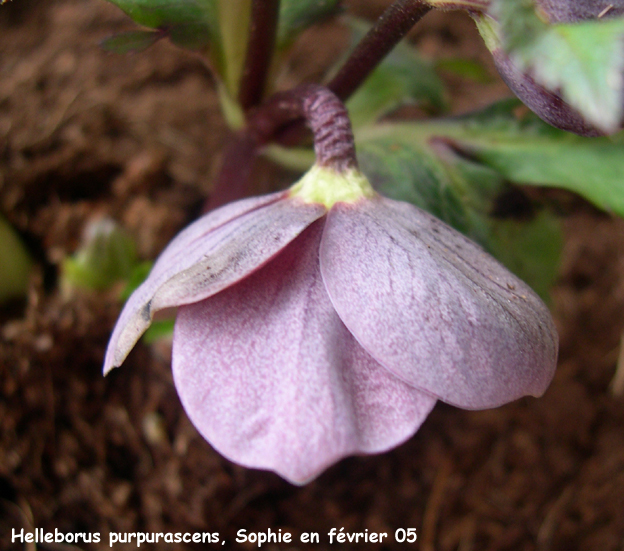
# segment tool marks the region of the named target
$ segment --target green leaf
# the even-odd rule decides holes
[[[509,269],[531,285],[534,290],[548,303],[550,290],[556,281],[563,247],[563,236],[559,220],[546,211],[540,211],[530,221],[526,222],[514,220],[496,220],[493,226],[489,248],[490,253]]]
[[[340,7],[341,0],[282,0],[280,6],[280,12],[277,39],[278,50],[288,47],[299,34],[312,25],[321,21],[337,13]]]
[[[444,87],[432,64],[422,59],[414,48],[404,43],[400,43],[394,49],[372,73],[364,83],[346,103],[354,128],[364,126],[404,104],[418,104],[432,111],[440,111],[445,108]],[[348,23],[352,33],[352,49],[356,46],[370,28],[368,24],[355,18],[348,18]]]
[[[551,91],[558,91],[565,101],[582,113],[589,121],[606,132],[613,132],[620,126],[624,108],[624,18],[613,18],[575,23],[548,24],[539,17],[531,0],[492,0],[491,12],[498,25],[490,21],[489,38],[490,46],[497,46],[491,42],[497,40],[519,70],[529,74],[540,84]]]
[[[12,298],[16,298],[25,295],[28,285],[29,276],[32,266],[32,261],[30,255],[17,234],[1,215],[0,217],[0,303]]]
[[[108,0],[119,7],[137,23],[144,26],[159,31],[153,34],[140,30],[107,40],[104,45],[107,49],[123,53],[129,51],[139,51],[150,45],[158,38],[166,36],[179,46],[206,54],[215,73],[219,95],[226,119],[232,127],[239,128],[245,119],[237,102],[238,90],[245,61],[251,10],[251,0]]]
[[[164,37],[164,34],[156,31],[137,30],[119,34],[105,39],[100,44],[102,48],[110,52],[121,54],[126,54],[131,52],[136,53],[146,50],[160,39]]]
[[[166,31],[173,42],[183,47],[198,50],[207,50],[211,40],[219,37],[217,0],[108,0],[120,8],[137,23],[146,27]]]
[[[443,130],[448,126],[464,123],[453,120],[437,124],[393,123],[378,125],[360,133],[357,143],[360,166],[377,190],[388,197],[409,202],[432,213],[477,242],[528,283],[545,299],[557,273],[562,243],[559,221],[549,212],[535,210],[529,203],[526,209],[505,218],[497,213],[502,199],[512,193],[513,189],[504,174],[486,164],[459,154],[454,148],[455,144]]]
[[[251,0],[108,0],[119,7],[137,23],[146,27],[159,30],[167,36],[176,44],[182,47],[207,53],[211,60],[213,68],[223,81],[229,95],[233,98],[237,97],[238,87],[245,59],[251,8]]]
[[[387,134],[404,139],[426,143],[435,137],[444,141],[462,155],[489,167],[511,182],[532,185],[562,188],[579,194],[606,211],[624,216],[624,134],[620,133],[612,137],[592,138],[582,137],[553,128],[522,108],[521,103],[515,100],[505,100],[481,112],[458,118],[420,123],[399,123],[392,125],[378,125],[369,135],[381,136]]]
[[[445,71],[470,80],[481,83],[487,83],[492,81],[492,78],[484,66],[479,62],[474,60],[461,58],[447,58],[436,60],[435,65],[437,70]]]

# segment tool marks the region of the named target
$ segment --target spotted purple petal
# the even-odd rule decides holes
[[[121,364],[129,352],[150,324],[154,313],[165,308],[200,301],[241,279],[268,261],[312,222],[325,213],[325,208],[319,205],[303,204],[299,199],[288,198],[286,193],[277,193],[265,197],[244,200],[221,208],[201,218],[176,237],[163,252],[146,281],[136,290],[127,302],[114,329],[107,351],[104,366],[104,373]]]
[[[240,282],[201,302],[180,308],[174,334],[173,365],[175,384],[188,415],[201,434],[225,456],[245,466],[274,470],[295,484],[305,483],[337,460],[349,454],[381,452],[399,444],[415,432],[433,407],[435,398],[403,383],[378,363],[360,347],[334,311],[321,277],[318,257],[323,221],[317,221],[268,264]]]
[[[548,309],[531,290],[475,244],[430,215],[410,205],[379,197],[351,204],[336,204],[329,213],[320,253],[321,271],[331,300],[339,316],[358,341],[373,357],[406,383],[433,394],[446,402],[469,409],[494,407],[528,394],[541,395],[552,378],[556,363],[558,340]]]

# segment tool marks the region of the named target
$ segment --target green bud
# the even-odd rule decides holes
[[[129,277],[137,261],[135,244],[125,231],[115,222],[107,217],[91,223],[86,230],[82,245],[74,255],[65,259],[62,264],[63,282],[64,287],[80,287],[94,289],[104,289],[121,279],[125,279]]]
[[[0,217],[0,303],[12,298],[20,297],[26,293],[29,275],[32,265],[32,261],[27,250],[12,227],[8,224],[4,218]]]

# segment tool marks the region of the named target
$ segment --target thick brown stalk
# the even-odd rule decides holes
[[[280,0],[253,0],[251,17],[250,30],[245,62],[239,90],[239,103],[245,112],[256,106],[262,101],[267,75],[269,71],[276,41],[280,3]]]
[[[254,113],[248,124],[248,132],[255,135],[259,146],[272,141],[277,130],[292,121],[302,119],[312,131],[317,164],[340,172],[357,167],[353,135],[347,111],[342,101],[329,89],[320,85],[310,84],[300,86],[292,90],[275,94]]]

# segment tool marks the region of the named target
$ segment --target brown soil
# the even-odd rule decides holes
[[[182,410],[171,380],[168,350],[139,344],[124,366],[105,379],[101,375],[103,352],[120,307],[117,291],[76,293],[69,298],[58,291],[58,260],[74,251],[87,221],[104,214],[115,217],[134,235],[142,258],[154,258],[176,232],[196,216],[207,193],[225,134],[209,73],[199,59],[163,42],[142,54],[115,57],[98,48],[100,38],[134,26],[117,9],[101,0],[15,0],[0,7],[0,208],[38,257],[27,300],[0,308],[0,548],[23,548],[10,542],[12,529],[101,533],[101,545],[77,545],[85,549],[108,549],[108,532],[217,532],[229,543],[222,548],[253,548],[234,542],[236,532],[274,530],[321,533],[321,545],[273,545],[272,549],[326,548],[329,528],[390,533],[389,544],[345,544],[349,549],[493,550],[618,550],[624,548],[624,399],[612,391],[624,318],[624,224],[581,204],[566,216],[567,243],[553,306],[561,337],[560,365],[555,380],[542,399],[525,399],[492,411],[468,412],[439,404],[416,436],[394,451],[378,456],[346,459],[303,488],[293,487],[275,475],[241,468],[220,457],[195,431]],[[468,19],[456,14],[432,14],[413,36],[428,55],[466,55],[487,59]],[[293,59],[291,82],[318,73],[334,52],[318,34],[304,37]],[[500,82],[481,86],[447,75],[456,111],[477,106],[506,91]],[[396,528],[417,528],[417,544],[394,543]],[[384,2],[352,2],[365,15],[376,14]],[[328,24],[315,33],[338,37],[337,29]],[[77,547],[40,544],[41,549],[73,549]],[[194,543],[175,548],[203,548]],[[115,549],[136,549],[136,543]]]

